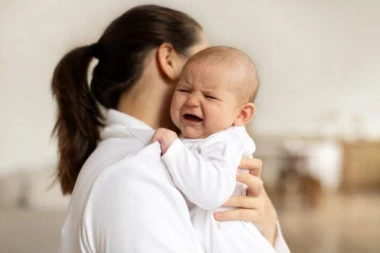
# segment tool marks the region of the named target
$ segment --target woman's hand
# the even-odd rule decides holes
[[[248,187],[247,192],[247,196],[233,196],[222,206],[229,207],[236,207],[237,209],[213,213],[216,220],[222,221],[243,220],[252,222],[260,231],[267,240],[273,245],[276,237],[277,229],[276,225],[277,221],[277,214],[275,209],[264,188],[262,179],[260,178],[262,166],[262,160],[255,158],[243,158],[239,166],[241,168],[249,169],[250,173],[237,173],[237,181],[246,184]]]

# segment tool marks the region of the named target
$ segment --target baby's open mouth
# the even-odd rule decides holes
[[[199,122],[203,121],[203,119],[195,115],[191,114],[186,114],[182,117],[184,117],[184,119],[195,122]]]

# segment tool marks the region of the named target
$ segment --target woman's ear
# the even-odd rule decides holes
[[[255,112],[255,107],[253,103],[247,103],[243,105],[238,109],[239,111],[237,117],[234,122],[233,125],[236,126],[241,126],[246,125],[253,116],[254,116]]]
[[[178,78],[180,74],[185,61],[175,50],[173,46],[169,43],[164,42],[160,45],[157,50],[157,62],[160,70],[163,75],[167,78],[172,81],[176,81]]]

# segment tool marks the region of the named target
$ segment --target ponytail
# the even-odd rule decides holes
[[[71,194],[75,183],[81,168],[86,160],[96,147],[99,137],[99,128],[102,124],[103,117],[97,104],[91,93],[87,79],[88,66],[93,56],[93,46],[88,46],[75,49],[64,56],[58,64],[54,71],[52,83],[52,92],[57,102],[58,108],[56,123],[53,132],[58,138],[59,160],[57,178],[59,180],[63,194]]]
[[[96,147],[99,137],[99,127],[103,126],[103,119],[100,110],[97,106],[97,102],[107,109],[116,109],[122,94],[130,89],[139,79],[143,72],[146,55],[152,50],[159,47],[162,43],[167,42],[171,44],[179,54],[188,56],[188,49],[200,41],[199,33],[201,26],[193,19],[184,13],[164,7],[153,5],[142,5],[130,9],[112,22],[107,28],[96,44],[75,49],[64,56],[55,69],[52,84],[52,91],[58,105],[57,119],[53,132],[58,137],[59,161],[57,178],[60,182],[63,194],[71,194],[81,168],[86,160]],[[93,76],[90,87],[87,81],[87,74],[89,63],[94,56],[99,60],[93,72]]]

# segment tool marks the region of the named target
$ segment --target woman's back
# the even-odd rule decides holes
[[[127,115],[111,110],[107,124],[101,135],[102,139],[97,148],[86,162],[80,173],[75,186],[65,222],[62,231],[61,252],[200,252],[191,223],[186,203],[179,191],[175,188],[167,171],[160,161],[160,148],[158,143],[143,147],[150,142],[153,131],[143,123]]]

